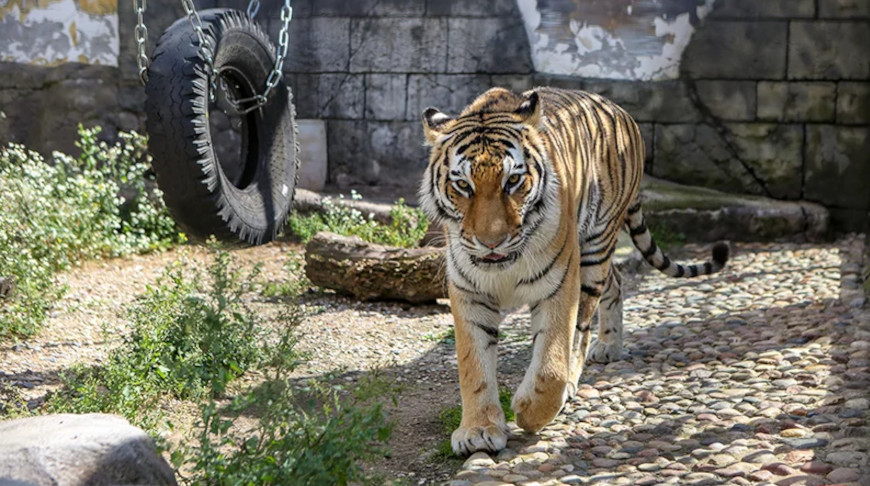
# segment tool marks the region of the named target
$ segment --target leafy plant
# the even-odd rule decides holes
[[[170,452],[184,483],[225,485],[344,484],[366,480],[360,462],[381,455],[392,430],[384,409],[384,399],[395,395],[393,385],[373,375],[352,386],[332,385],[332,378],[305,381],[301,387],[289,381],[289,375],[299,362],[293,329],[303,316],[290,295],[274,326],[265,326],[245,304],[245,297],[260,285],[258,268],[246,274],[235,269],[229,252],[218,250],[204,275],[190,265],[174,264],[128,311],[132,331],[101,367],[77,367],[62,377],[62,388],[42,407],[45,412],[104,412],[121,414],[134,423],[153,432],[166,420],[165,405],[168,399],[201,400],[199,421],[183,443]],[[225,406],[228,383],[254,367],[265,372],[268,381],[256,388],[240,392]],[[241,413],[259,417],[254,428],[239,426]]]
[[[327,197],[323,200],[324,213],[314,213],[304,216],[294,213],[289,222],[291,230],[305,242],[309,241],[318,231],[330,231],[345,236],[357,236],[369,242],[402,247],[416,247],[428,230],[428,220],[421,209],[408,207],[403,199],[399,199],[391,210],[391,224],[385,225],[375,220],[373,213],[366,216],[358,209],[346,203],[343,196],[339,196],[338,203]],[[360,200],[361,196],[353,190],[351,196],[353,200]]]
[[[164,248],[183,239],[163,204],[159,190],[148,184],[146,172],[149,164],[144,137],[134,132],[119,134],[120,141],[112,146],[96,141],[100,128],[86,129],[80,126],[78,147],[83,151],[78,158],[55,152],[51,163],[47,163],[42,156],[14,143],[0,148],[0,236],[0,272],[16,279],[18,293],[6,302],[0,302],[0,338],[35,333],[44,321],[52,305],[62,294],[64,289],[55,286],[54,275],[85,259],[104,256],[113,256]]]
[[[213,401],[201,406],[201,421],[196,446],[176,451],[172,456],[174,465],[192,470],[191,476],[182,478],[186,484],[234,485],[239,484],[274,485],[312,485],[329,484],[344,485],[366,479],[359,462],[385,454],[384,445],[391,434],[392,427],[378,398],[392,394],[392,389],[387,382],[375,376],[367,379],[345,392],[339,387],[312,380],[308,381],[303,393],[283,384],[272,386],[272,396],[264,403],[259,393],[248,393],[236,398],[224,412],[235,415],[257,404],[262,411],[256,430],[243,432],[234,429],[235,418],[222,418]]]
[[[182,399],[218,396],[224,392],[229,382],[266,358],[260,354],[266,338],[255,314],[245,306],[242,296],[251,290],[258,268],[245,275],[230,267],[230,254],[218,250],[205,276],[179,264],[170,267],[163,275],[128,312],[132,330],[124,339],[122,346],[111,353],[105,366],[92,368],[77,366],[62,377],[63,388],[45,404],[50,412],[94,412],[117,413],[146,428],[152,428],[159,419],[158,404],[166,396]],[[185,276],[185,270],[193,276]]]
[[[664,250],[667,250],[676,246],[684,245],[686,242],[686,237],[684,233],[674,230],[666,224],[659,222],[652,222],[649,226],[650,232],[656,244]]]

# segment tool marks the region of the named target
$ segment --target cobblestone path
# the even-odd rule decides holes
[[[449,484],[453,486],[517,484],[675,485],[870,485],[870,433],[868,403],[870,384],[870,317],[860,286],[861,238],[849,237],[827,245],[768,244],[737,245],[730,265],[720,274],[693,280],[669,279],[653,271],[634,278],[625,304],[626,350],[622,362],[587,367],[578,392],[554,423],[535,435],[524,435],[515,426],[508,448],[493,456],[481,452],[470,457]],[[704,252],[690,250],[684,257],[704,258]],[[509,343],[501,353],[512,353]]]

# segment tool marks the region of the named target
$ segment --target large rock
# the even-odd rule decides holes
[[[84,485],[94,486],[107,485],[177,485],[173,470],[156,451],[151,437],[119,416],[100,414],[60,414],[25,418],[0,422],[0,485],[57,485],[61,486]]]
[[[735,241],[769,241],[782,239],[812,241],[825,237],[828,231],[829,211],[820,205],[803,201],[780,201],[762,197],[730,194],[709,189],[682,185],[646,176],[643,181],[641,191],[645,215],[649,227],[684,236],[687,241],[709,242],[724,239]]]

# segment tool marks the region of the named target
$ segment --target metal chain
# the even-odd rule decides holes
[[[180,0],[187,16],[189,22],[198,40],[199,45],[198,50],[201,58],[205,61],[208,75],[210,80],[209,100],[213,102],[217,91],[217,84],[218,74],[214,66],[213,57],[214,47],[209,39],[206,35],[203,29],[201,18],[196,10],[192,0]]]
[[[283,66],[289,46],[289,24],[292,17],[292,8],[290,4],[290,0],[285,0],[281,10],[282,27],[279,34],[278,47],[276,53],[275,64],[267,79],[265,88],[262,94],[258,94],[251,97],[237,100],[228,97],[227,99],[240,114],[245,114],[258,108],[266,104],[269,95],[281,80],[283,75]],[[253,104],[245,108],[241,107],[249,102]],[[252,2],[259,0],[252,0]]]
[[[138,72],[140,81],[144,86],[147,82],[148,78],[147,72],[150,61],[146,53],[146,49],[148,41],[148,32],[144,22],[144,14],[147,7],[146,0],[133,0],[134,5],[134,9],[137,15],[137,24],[134,30],[134,34],[137,42],[137,56]]]
[[[267,101],[269,95],[283,77],[283,66],[289,46],[289,24],[292,17],[292,8],[289,0],[285,0],[281,12],[282,27],[280,31],[274,67],[268,76],[263,93],[251,97],[238,100],[234,100],[228,97],[228,101],[238,110],[240,114],[245,114],[264,105]],[[205,61],[207,73],[209,77],[209,100],[213,102],[217,91],[218,72],[214,66],[214,47],[211,41],[204,31],[202,21],[192,0],[180,0],[199,44],[198,49],[201,58]],[[144,16],[147,0],[133,0],[135,10],[137,14],[137,24],[134,30],[138,48],[137,61],[139,69],[139,78],[143,85],[147,83],[148,78],[147,73],[149,59],[145,52],[148,39],[148,32],[144,22]],[[258,13],[260,6],[260,0],[251,0],[247,10],[248,15],[252,18]],[[242,109],[241,106],[248,103],[254,103],[250,106]]]

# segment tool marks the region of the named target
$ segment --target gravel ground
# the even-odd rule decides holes
[[[861,237],[851,236],[830,244],[735,244],[733,260],[721,274],[690,280],[674,280],[646,270],[626,277],[626,353],[622,362],[587,367],[581,388],[554,424],[531,436],[516,430],[506,450],[494,456],[478,453],[464,462],[436,457],[435,448],[447,437],[437,417],[442,409],[459,404],[455,351],[448,334],[453,324],[448,306],[358,302],[331,294],[311,293],[304,299],[308,315],[298,328],[299,347],[309,358],[296,375],[315,376],[340,368],[343,380],[355,380],[359,373],[378,367],[404,386],[392,416],[396,425],[390,445],[393,452],[369,469],[400,484],[509,484],[718,485],[722,484],[805,485],[839,484],[870,485],[868,406],[870,379],[870,318],[860,287]],[[125,328],[120,309],[155,279],[165,265],[182,256],[204,262],[205,252],[195,246],[162,254],[90,263],[63,277],[70,289],[41,334],[24,342],[0,344],[0,384],[11,385],[36,403],[56,382],[56,376],[74,362],[99,363],[114,343]],[[500,347],[499,381],[515,389],[529,360],[528,313],[522,309],[505,316]],[[263,263],[266,279],[284,279],[283,263],[301,247],[287,242],[232,252],[243,264]],[[706,257],[707,248],[688,246],[670,252],[685,259]],[[252,304],[268,318],[275,304],[256,298]]]
[[[621,362],[587,367],[577,394],[556,421],[536,435],[523,435],[516,427],[508,448],[493,456],[480,452],[467,459],[450,486],[511,484],[522,485],[578,484],[619,485],[828,485],[833,484],[870,485],[870,429],[867,422],[870,391],[870,318],[860,286],[860,257],[863,246],[860,237],[849,237],[828,245],[762,244],[737,245],[734,258],[723,272],[706,278],[677,281],[652,272],[635,278],[636,289],[628,292],[626,304],[626,354]],[[689,249],[682,256],[704,256]]]

